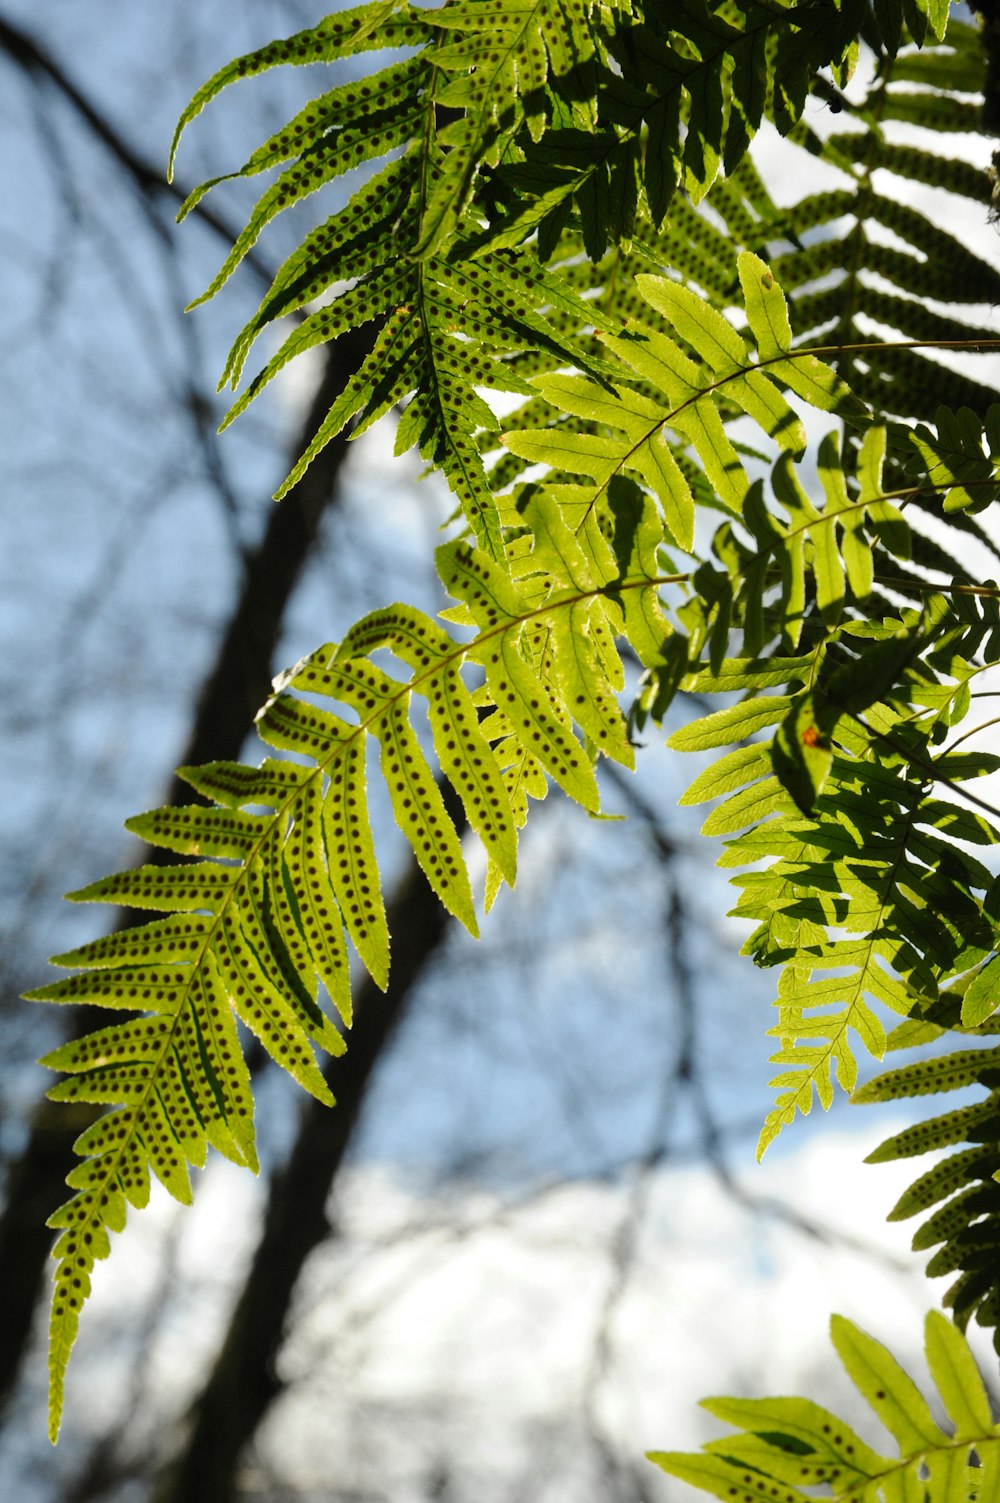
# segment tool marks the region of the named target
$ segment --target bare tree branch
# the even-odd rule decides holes
[[[37,39],[0,15],[0,50],[26,73],[54,88],[84,121],[117,162],[141,199],[151,206],[163,198],[180,204],[187,198],[192,185],[167,181],[162,168],[138,152],[125,140],[95,103],[88,97]],[[238,229],[202,203],[197,211],[200,220],[211,229],[230,247],[238,237]],[[260,278],[270,284],[274,270],[252,249],[244,259]],[[152,215],[152,222],[158,234],[166,235],[166,227],[158,215]]]

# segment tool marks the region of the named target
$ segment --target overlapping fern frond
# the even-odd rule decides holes
[[[699,644],[724,648],[732,623],[742,626],[755,658],[708,661],[680,687],[740,693],[739,702],[680,728],[669,743],[680,751],[730,750],[694,781],[684,802],[723,799],[705,821],[705,833],[731,835],[723,865],[769,864],[736,880],[744,895],[734,913],[758,923],[744,948],[759,964],[784,966],[778,993],[776,1104],[761,1134],[760,1152],[815,1096],[829,1106],[835,1080],[850,1092],[857,1082],[852,1032],[876,1059],[884,1054],[886,1030],[872,1002],[903,1015],[933,1003],[971,945],[989,953],[993,925],[983,908],[993,877],[966,846],[991,847],[1000,837],[997,826],[953,797],[982,770],[978,759],[938,748],[970,711],[976,679],[1000,648],[999,593],[956,574],[941,593],[908,566],[910,534],[898,508],[908,497],[881,490],[886,431],[875,427],[866,436],[851,483],[830,440],[821,447],[820,474],[828,493],[824,510],[809,499],[783,457],[774,468],[773,492],[785,515],[753,494],[744,507],[742,535],[727,524],[715,544],[726,571],[688,614]],[[909,432],[915,493],[950,494],[953,476],[972,463],[974,421],[969,413],[966,448],[946,465],[940,457],[954,440]],[[895,589],[919,589],[922,603],[873,620],[869,603],[883,569]],[[979,500],[997,499],[997,476],[985,452],[980,424]]]
[[[681,191],[697,204],[723,171],[734,171],[766,117],[786,133],[799,119],[814,75],[829,67],[845,83],[854,69],[866,6],[827,0],[805,5],[732,4],[709,0],[688,0],[669,9],[631,4],[596,7],[596,121],[581,110],[576,95],[541,139],[519,139],[495,172],[496,209],[490,235],[512,245],[536,229],[543,244],[576,213],[590,257],[598,259],[607,244],[630,239],[643,204],[656,227],[661,226]],[[916,34],[931,41],[944,35],[947,5],[909,6]],[[899,21],[880,6],[876,14],[883,45],[894,51],[900,42]]]
[[[700,1453],[651,1452],[648,1458],[668,1474],[728,1503],[757,1503],[762,1496],[786,1503],[810,1503],[819,1487],[829,1488],[828,1497],[867,1503],[909,1498],[930,1503],[964,1503],[971,1498],[990,1500],[1000,1492],[1000,1427],[993,1422],[987,1390],[965,1338],[940,1313],[930,1312],[925,1325],[925,1357],[947,1427],[943,1428],[914,1382],[887,1349],[844,1316],[831,1317],[831,1341],[854,1387],[896,1444],[891,1456],[871,1446],[843,1418],[817,1403],[801,1398],[716,1398],[703,1401],[704,1409],[739,1432],[706,1443]]]
[[[710,193],[711,218],[681,197],[675,199],[668,222],[658,231],[640,206],[631,243],[613,247],[595,263],[587,255],[579,226],[559,233],[548,263],[550,271],[587,302],[594,329],[617,333],[658,322],[657,311],[642,291],[639,279],[681,275],[687,288],[698,291],[704,302],[721,313],[744,306],[735,252],[754,248],[769,238],[779,238],[786,216],[774,204],[749,155],[728,178],[718,179]],[[487,469],[493,489],[502,490],[530,468],[530,458],[520,453],[513,433],[524,432],[534,436],[528,442],[539,444],[539,429],[561,429],[561,443],[571,447],[573,434],[599,434],[602,419],[569,411],[566,401],[549,400],[543,383],[534,383],[532,397],[507,416],[503,425],[504,452],[497,455],[495,434],[483,431],[479,439],[481,449],[494,451]],[[661,389],[622,362],[616,371],[608,368],[609,345],[595,332],[578,332],[560,309],[549,315],[559,320],[567,338],[573,336],[580,357],[601,362],[596,372],[605,392],[604,417],[613,405],[608,380],[628,381],[635,390],[656,402],[662,399]],[[686,455],[687,444],[665,425],[661,433],[690,485],[699,488],[699,500],[708,500],[712,493]],[[525,381],[554,368],[545,353],[528,348],[510,353],[507,364]],[[724,385],[716,394],[715,405],[724,424],[744,410],[727,396]]]
[[[252,340],[272,319],[316,295],[320,280],[316,266],[325,266],[329,275],[357,274],[357,280],[331,303],[319,307],[298,325],[233,406],[225,422],[230,423],[292,358],[315,346],[335,339],[360,323],[379,322],[374,347],[348,381],[297,464],[277,492],[279,500],[293,486],[323,446],[350,424],[355,436],[410,397],[396,435],[397,454],[415,444],[422,457],[443,470],[478,541],[496,558],[503,558],[497,510],[474,436],[478,430],[496,431],[497,419],[476,388],[531,394],[522,377],[503,356],[520,343],[530,342],[551,367],[572,358],[565,324],[572,335],[593,316],[581,299],[522,251],[501,251],[458,266],[436,257],[400,262],[392,240],[363,253],[363,265],[339,248],[327,249],[329,230],[324,226],[282,269],[260,312],[237,341],[230,363],[234,382]],[[363,192],[392,215],[391,184],[378,180]],[[403,163],[383,173],[407,193],[415,186]]]
[[[317,27],[235,61],[210,79],[183,113],[175,138],[228,85],[277,65],[340,61],[370,50],[411,52],[366,78],[336,85],[269,137],[234,176],[252,176],[290,162],[263,195],[221,269],[198,303],[217,292],[273,217],[361,165],[395,157],[289,257],[258,312],[237,339],[222,378],[236,384],[254,339],[274,320],[326,297],[238,400],[231,420],[296,353],[336,338],[360,322],[378,323],[376,348],[350,382],[279,496],[285,492],[324,443],[349,424],[361,430],[411,395],[415,398],[397,439],[444,470],[478,539],[499,558],[497,519],[473,434],[496,425],[475,387],[524,392],[507,356],[518,348],[545,352],[553,368],[583,359],[566,342],[586,327],[588,316],[565,279],[547,276],[523,243],[537,229],[543,258],[576,214],[588,254],[661,223],[681,182],[694,203],[712,186],[723,163],[734,174],[766,109],[787,129],[795,125],[815,71],[828,63],[851,70],[860,16],[831,0],[787,8],[686,4],[667,20],[629,6],[592,13],[583,0],[464,0],[430,11],[386,1],[324,19]],[[911,25],[925,15],[933,36],[944,30],[940,6],[912,7]],[[181,215],[224,178],[215,178],[193,192]]]
[[[968,204],[989,205],[989,177],[971,164],[913,141],[912,124],[948,135],[978,132],[983,60],[977,29],[952,19],[944,43],[921,49],[907,43],[896,55],[883,57],[863,98],[857,101],[822,83],[818,92],[838,109],[845,126],[823,132],[800,120],[790,139],[840,177],[840,185],[805,197],[795,207],[795,227],[801,244],[773,257],[774,269],[789,293],[799,337],[840,347],[836,367],[858,394],[885,416],[932,421],[938,406],[968,406],[981,415],[996,396],[989,384],[943,364],[936,346],[975,346],[982,333],[982,308],[1000,300],[1000,274],[994,262],[968,246],[959,229],[949,227],[954,216],[960,222]]]
[[[992,845],[1000,836],[982,817],[932,795],[936,766],[929,747],[937,725],[952,714],[970,673],[951,681],[926,679],[892,691],[893,704],[870,703],[865,716],[812,686],[830,682],[815,657],[802,663],[792,693],[759,695],[683,728],[670,739],[676,750],[695,751],[728,746],[768,727],[777,727],[774,743],[737,747],[694,782],[685,802],[726,796],[705,822],[706,834],[746,831],[727,843],[726,866],[768,861],[768,866],[736,880],[744,892],[735,914],[758,923],[744,948],[761,965],[783,965],[772,1032],[779,1040],[776,1104],[761,1133],[761,1153],[796,1111],[809,1112],[814,1094],[828,1107],[835,1080],[849,1092],[857,1082],[851,1031],[876,1059],[885,1051],[885,1031],[873,1002],[906,1016],[919,1001],[937,1000],[939,978],[950,973],[975,934],[988,942],[981,901],[991,879],[982,864],[953,844],[956,839]],[[880,640],[893,656],[913,654],[929,630],[916,612],[906,612],[896,632]],[[726,665],[736,686],[758,689],[771,660]],[[794,802],[810,783],[824,790],[806,817]],[[879,666],[862,652],[854,678],[859,687]],[[934,711],[921,717],[916,704],[922,697],[937,700]],[[957,784],[965,769],[946,766],[939,774]],[[687,683],[716,683],[711,673]],[[778,658],[776,672],[790,666]]]
[[[439,251],[460,228],[462,213],[471,198],[475,180],[485,167],[493,166],[522,130],[533,143],[540,140],[549,125],[554,99],[573,98],[576,118],[592,120],[594,37],[588,0],[455,0],[430,14],[437,38],[430,56],[434,69],[447,80],[435,90],[436,103],[455,114],[437,133],[438,144],[446,150],[443,170],[430,195],[422,219],[418,255]]]
[[[751,418],[767,436],[793,456],[801,456],[807,446],[802,421],[781,393],[779,382],[815,408],[854,416],[864,411],[827,365],[805,350],[791,354],[791,333],[784,297],[772,273],[757,257],[744,252],[737,264],[758,356],[756,363],[733,326],[693,292],[668,279],[640,275],[636,284],[647,309],[644,320],[630,322],[621,336],[605,336],[604,346],[620,363],[620,374],[609,390],[582,376],[537,377],[533,383],[552,407],[612,431],[590,434],[558,425],[526,432],[522,416],[503,437],[507,448],[529,461],[544,463],[554,471],[589,475],[594,483],[591,503],[596,506],[613,477],[636,473],[659,500],[672,541],[687,552],[693,545],[695,500],[676,451],[692,449],[716,499],[739,514],[751,485],[739,454],[727,434],[717,406],[720,397]],[[688,347],[699,357],[695,362],[684,351]]]
[[[993,1039],[1000,1029],[995,1013],[1000,1001],[993,955],[983,943],[971,946],[958,958],[962,971],[933,1003],[918,1010],[889,1037],[888,1049],[903,1049],[938,1041],[983,1039],[979,1047],[949,1050],[881,1074],[858,1090],[854,1099],[861,1103],[908,1100],[979,1087],[980,1094],[956,1107],[919,1120],[885,1141],[869,1155],[868,1162],[879,1163],[947,1151],[908,1187],[889,1214],[890,1221],[926,1216],[911,1240],[915,1252],[936,1248],[926,1267],[929,1277],[952,1277],[942,1300],[963,1330],[971,1319],[994,1330],[994,1344],[1000,1351],[1000,1183],[1000,1055]],[[962,1024],[962,1017],[989,1014],[981,1023]]]
[[[426,50],[361,82],[342,84],[300,112],[253,154],[237,176],[257,174],[294,156],[295,160],[262,196],[243,233],[198,304],[218,292],[271,218],[359,165],[403,151],[360,187],[345,206],[309,234],[282,266],[256,313],[235,340],[221,380],[237,386],[254,342],[275,320],[327,299],[301,320],[233,406],[225,422],[233,421],[291,359],[366,322],[378,325],[374,347],[340,394],[305,453],[277,493],[283,496],[326,443],[349,425],[359,434],[385,413],[412,397],[396,438],[398,453],[412,445],[447,476],[479,541],[496,557],[503,555],[495,509],[473,433],[497,422],[476,387],[526,393],[523,381],[501,357],[526,343],[545,351],[553,365],[573,359],[573,350],[548,314],[554,307],[573,334],[592,316],[580,299],[522,250],[505,250],[460,266],[425,250],[426,218],[454,177],[450,155],[442,150],[435,136],[437,70]],[[411,46],[434,36],[425,20],[385,5],[382,22],[328,24],[294,38],[277,58],[270,48],[241,61],[245,73],[281,62],[333,60],[364,49]],[[233,64],[204,87],[184,116],[178,131],[206,102],[242,72]],[[181,213],[189,212],[218,178],[193,192]]]

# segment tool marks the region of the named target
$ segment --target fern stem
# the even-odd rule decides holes
[[[955,751],[958,746],[987,729],[1000,723],[1000,716],[996,716],[985,721],[966,732],[946,749],[949,754]],[[978,697],[993,697],[993,695],[983,695]]]
[[[994,600],[1000,600],[1000,586],[986,584],[982,585],[960,583],[953,581],[941,583],[903,578],[891,575],[875,574],[875,582],[893,588],[909,590],[922,594],[956,595]]]

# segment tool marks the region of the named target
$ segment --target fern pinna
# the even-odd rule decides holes
[[[852,1384],[896,1445],[890,1456],[870,1445],[840,1416],[820,1404],[801,1398],[715,1398],[702,1401],[706,1411],[738,1432],[707,1443],[701,1453],[651,1452],[648,1458],[668,1474],[729,1503],[757,1503],[762,1496],[783,1503],[807,1503],[821,1486],[827,1498],[872,1503],[921,1498],[928,1503],[966,1503],[970,1499],[991,1500],[1000,1492],[1000,1426],[993,1424],[988,1393],[972,1354],[961,1334],[941,1315],[931,1311],[925,1325],[925,1356],[947,1427],[941,1426],[919,1389],[887,1349],[845,1317],[833,1316],[830,1329],[832,1344]]]
[[[256,340],[289,316],[286,340],[234,401],[231,422],[297,354],[372,322],[375,340],[279,496],[332,436],[397,412],[396,452],[412,447],[444,474],[457,499],[456,536],[437,551],[446,626],[402,603],[374,612],[281,677],[257,724],[269,754],[258,768],[223,762],[183,771],[207,804],[157,810],[128,822],[142,839],[186,859],[104,878],[72,896],[165,914],[56,958],[77,973],[31,994],[49,1003],[85,1002],[139,1014],[54,1050],[45,1061],[68,1075],[53,1096],[112,1108],[78,1139],[71,1200],[54,1217],[58,1266],[51,1332],[52,1435],[58,1431],[66,1366],[94,1264],[156,1176],[182,1201],[209,1145],[255,1168],[252,1102],[237,1020],[314,1096],[331,1099],[314,1051],[342,1052],[351,1019],[350,951],[384,988],[391,950],[366,793],[367,741],[374,737],[395,818],[438,898],[474,934],[478,923],[466,856],[440,787],[450,782],[487,857],[485,908],[516,875],[517,830],[551,783],[596,814],[600,756],[633,766],[633,731],[694,692],[713,697],[711,711],[673,731],[674,749],[715,754],[684,797],[713,803],[705,833],[730,836],[722,864],[746,868],[737,913],[755,924],[746,948],[760,966],[778,965],[776,1092],[761,1148],[796,1114],[856,1083],[855,1038],[872,1054],[956,1032],[990,1035],[994,992],[994,879],[968,847],[996,843],[988,809],[969,788],[994,762],[953,740],[1000,645],[997,593],[963,562],[968,539],[997,552],[978,515],[997,498],[1000,419],[984,383],[931,362],[942,344],[989,344],[972,320],[925,307],[954,275],[967,306],[996,297],[996,273],[874,173],[985,198],[982,177],[896,140],[893,124],[913,117],[915,84],[932,129],[967,128],[977,59],[973,29],[951,24],[944,0],[817,0],[794,6],[687,0],[671,8],[568,0],[453,0],[434,10],[377,0],[228,64],[192,99],[177,134],[226,86],[275,66],[334,63],[372,51],[377,66],[310,101],[231,177],[278,171],[201,302],[217,292],[276,215],[360,167],[369,174],[291,254],[233,346],[220,384],[238,387]],[[913,1207],[955,1194],[927,1225],[963,1277],[955,1312],[996,1309],[992,1189],[993,1158],[977,1148],[953,1156]],[[847,186],[780,209],[749,149],[764,121],[843,176]],[[944,1056],[919,1079],[993,1086],[988,1047]],[[990,1143],[993,1097],[913,1141]],[[849,107],[850,129],[819,134],[800,119],[808,94]],[[868,92],[843,95],[865,43],[875,58]],[[911,1077],[899,1072],[857,1094],[904,1094]],[[483,394],[493,390],[522,398],[502,423]],[[410,719],[414,694],[426,702],[430,743]],[[888,227],[909,249],[887,248],[873,226]],[[808,414],[838,426],[814,442]],[[626,714],[625,686],[636,663],[642,675]],[[849,219],[840,239],[808,233]],[[191,194],[183,218],[222,178]],[[904,1019],[887,1040],[886,1009]]]

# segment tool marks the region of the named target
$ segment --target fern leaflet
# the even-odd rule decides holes
[[[817,1486],[828,1486],[831,1500],[885,1503],[897,1499],[926,1499],[928,1503],[964,1503],[971,1495],[990,1500],[1000,1487],[1000,1427],[993,1424],[986,1387],[964,1338],[940,1313],[929,1312],[925,1327],[925,1353],[930,1373],[948,1421],[948,1430],[941,1428],[917,1386],[886,1348],[842,1315],[831,1317],[831,1340],[848,1377],[899,1448],[890,1456],[874,1449],[837,1415],[820,1405],[802,1398],[710,1399],[702,1403],[711,1414],[740,1432],[705,1444],[701,1453],[651,1452],[648,1457],[666,1473],[727,1502],[754,1503],[763,1495],[787,1503],[807,1503]]]

